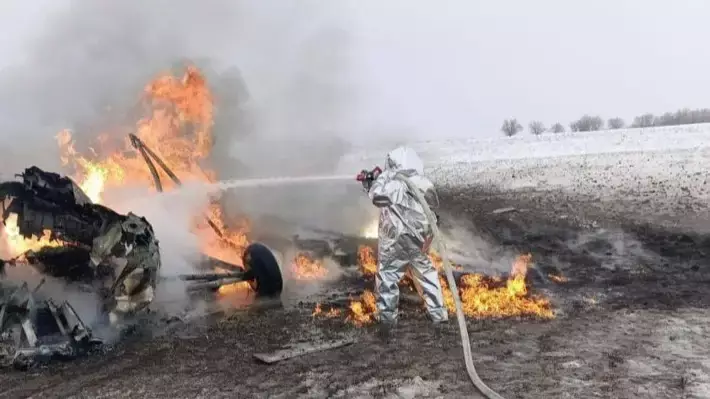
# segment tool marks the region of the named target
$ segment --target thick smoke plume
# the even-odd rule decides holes
[[[137,107],[144,85],[158,74],[194,63],[204,71],[217,99],[214,132],[217,139],[211,162],[221,178],[265,176],[333,172],[341,155],[346,152],[356,101],[350,68],[351,40],[347,31],[347,11],[332,2],[308,0],[288,5],[276,1],[238,2],[224,0],[202,3],[184,0],[140,2],[98,2],[75,0],[53,8],[45,23],[27,44],[24,64],[11,66],[0,73],[0,143],[13,154],[4,158],[1,176],[7,177],[31,164],[57,171],[60,166],[54,135],[63,128],[72,130],[80,148],[86,151],[100,133],[122,139],[136,125]],[[358,188],[341,186],[232,191],[225,200],[228,213],[242,212],[253,218],[270,214],[294,221],[342,230],[358,230],[363,209]]]
[[[220,179],[282,175],[333,174],[341,156],[348,151],[352,116],[357,105],[350,68],[351,47],[346,10],[331,2],[304,0],[289,5],[278,1],[247,2],[220,0],[205,3],[185,0],[159,0],[147,2],[99,2],[87,0],[69,0],[49,8],[44,22],[25,44],[23,62],[12,63],[0,73],[0,145],[4,149],[0,178],[7,179],[31,165],[63,173],[55,136],[62,129],[71,129],[79,151],[87,155],[101,133],[111,140],[123,140],[141,116],[139,106],[144,86],[153,78],[166,72],[180,73],[184,65],[195,64],[205,75],[217,101],[214,125],[215,145],[208,166],[216,170]],[[363,220],[369,208],[357,185],[337,184],[231,191],[222,196],[227,215],[247,214],[257,225],[262,216],[349,232],[357,231],[368,222]],[[191,265],[200,252],[197,240],[189,227],[209,196],[205,189],[192,187],[157,196],[147,181],[145,191],[136,192],[134,187],[105,194],[106,203],[122,213],[131,211],[150,220],[160,241],[164,276],[192,272]],[[181,312],[187,301],[182,281],[161,281],[155,304],[168,313]]]

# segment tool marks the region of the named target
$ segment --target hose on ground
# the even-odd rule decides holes
[[[445,244],[437,225],[437,219],[427,202],[423,192],[409,179],[404,174],[398,173],[397,177],[407,185],[410,192],[414,193],[418,202],[422,205],[428,221],[432,229],[433,235],[433,246],[438,252],[441,257],[448,283],[455,303],[456,313],[463,351],[466,368],[468,374],[475,387],[488,399],[503,399],[503,397],[494,391],[485,384],[478,375],[472,357],[472,351],[464,313],[458,290],[449,259]]]

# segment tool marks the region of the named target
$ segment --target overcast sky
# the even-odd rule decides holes
[[[410,132],[419,139],[445,136],[498,138],[502,119],[515,116],[524,124],[535,118],[549,125],[560,120],[565,125],[585,112],[606,117],[621,116],[628,121],[642,112],[660,113],[683,107],[710,107],[710,56],[706,51],[710,33],[710,0],[533,0],[376,0],[242,1],[231,9],[222,1],[198,1],[202,13],[193,19],[187,12],[160,26],[163,31],[178,32],[191,42],[183,54],[188,57],[198,53],[241,67],[257,107],[270,116],[281,121],[272,128],[284,130],[293,125],[310,130],[314,125],[296,119],[317,118],[319,106],[335,114],[335,101],[340,124],[328,119],[327,125],[349,132]],[[74,4],[77,15],[82,13],[74,0],[0,0],[1,63],[5,67],[25,62],[28,73],[46,73],[48,66],[38,67],[37,41],[47,40],[60,22],[48,22],[59,12],[67,13],[67,4]],[[299,69],[299,85],[289,85],[289,94],[297,87],[307,92],[317,85],[339,92],[335,95],[310,96],[307,101],[313,112],[285,111],[295,99],[272,87],[288,79],[294,69]],[[96,14],[97,25],[124,24],[127,36],[133,28],[123,18]],[[146,6],[147,21],[165,20],[170,9]],[[77,69],[94,69],[95,56],[81,56],[81,63],[58,63]],[[99,100],[80,89],[64,100],[78,103]],[[304,77],[304,69],[316,61],[318,73]],[[143,46],[162,46],[150,36]],[[313,32],[327,32],[314,45]],[[131,7],[138,9],[152,1],[144,0]],[[337,60],[330,54],[316,54],[320,51],[339,54]],[[83,13],[83,20],[94,18],[91,13]],[[86,34],[91,37],[94,27],[88,25]],[[56,42],[58,49],[70,43]],[[70,18],[60,23],[71,24]],[[297,61],[307,56],[308,62]],[[66,118],[79,118],[81,113]]]

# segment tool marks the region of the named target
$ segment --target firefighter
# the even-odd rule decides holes
[[[383,171],[377,170],[371,172],[363,171],[361,181],[373,204],[380,209],[378,232],[378,261],[376,277],[377,319],[380,323],[392,326],[396,324],[398,313],[399,291],[398,284],[409,266],[416,288],[424,301],[431,320],[436,323],[447,322],[448,314],[445,307],[438,273],[427,254],[432,241],[432,230],[425,214],[424,209],[403,179],[406,178],[425,194],[428,203],[435,194],[433,183],[423,175],[423,162],[416,152],[408,147],[398,147],[387,154]]]

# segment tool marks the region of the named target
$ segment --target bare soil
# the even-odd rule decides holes
[[[558,192],[484,192],[472,190],[442,193],[446,221],[467,221],[474,235],[497,251],[513,253],[531,252],[541,273],[562,273],[568,282],[537,284],[534,289],[552,300],[558,315],[551,321],[523,318],[496,320],[472,320],[468,322],[478,372],[488,385],[507,398],[710,398],[710,313],[706,310],[710,300],[708,259],[710,236],[696,230],[708,220],[702,204],[690,199],[665,202],[658,196],[636,195],[623,199],[584,198]],[[375,326],[357,328],[339,319],[314,319],[311,314],[316,301],[342,305],[342,295],[309,296],[293,306],[271,309],[258,308],[186,323],[174,322],[161,334],[144,327],[103,353],[26,372],[7,371],[0,375],[0,398],[136,398],[446,398],[479,397],[465,373],[456,323],[434,328],[416,305],[403,303],[401,321],[389,341],[380,337]],[[290,343],[353,335],[357,340],[352,346],[316,353],[270,365],[256,363],[251,354],[276,349]],[[368,284],[350,277],[334,283],[326,292],[358,291]],[[493,210],[511,206],[517,210],[495,214]]]

